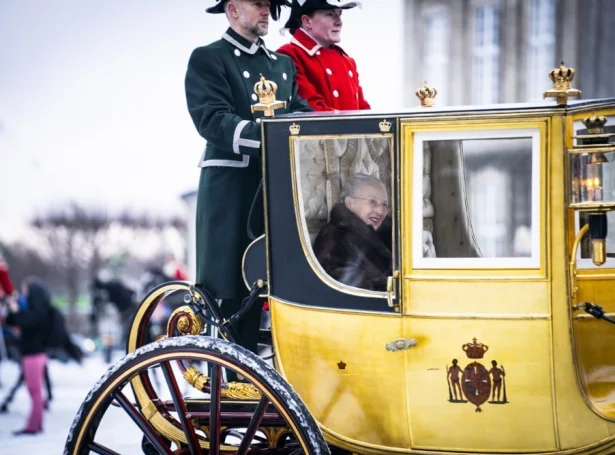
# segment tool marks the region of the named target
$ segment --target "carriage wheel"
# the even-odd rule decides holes
[[[142,433],[148,444],[159,453],[179,455],[196,454],[220,455],[271,454],[329,454],[329,450],[316,423],[299,397],[277,372],[254,354],[242,348],[219,339],[197,336],[187,336],[157,341],[136,350],[114,365],[94,387],[80,408],[70,430],[65,449],[65,455],[104,454],[118,454],[113,442],[101,441],[98,430],[112,404],[122,410]],[[189,400],[182,396],[172,365],[179,362],[186,363],[208,361],[213,367],[211,377],[207,379],[209,393],[203,398]],[[163,372],[170,400],[166,400],[149,395],[146,403],[132,403],[129,383],[147,372],[158,368]],[[225,391],[221,382],[221,372],[223,368],[234,371],[247,379],[246,387],[257,390],[260,398],[253,400],[224,399]],[[162,424],[166,427],[164,432],[159,431]]]

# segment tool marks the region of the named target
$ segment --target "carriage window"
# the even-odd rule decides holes
[[[387,278],[392,270],[391,169],[392,136],[373,136],[326,138],[297,138],[293,140],[296,185],[298,198],[296,209],[305,250],[314,269],[326,281],[368,291],[385,291]]]
[[[498,268],[539,267],[539,194],[538,171],[540,148],[538,130],[507,130],[473,133],[419,133],[415,135],[414,207],[422,207],[422,211],[413,209],[413,230],[421,235],[414,235],[413,262],[415,268],[479,268],[483,267]]]

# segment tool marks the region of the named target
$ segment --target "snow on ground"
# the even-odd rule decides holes
[[[104,363],[100,353],[96,353],[85,360],[82,366],[73,363],[63,364],[56,361],[50,361],[50,374],[53,387],[53,400],[44,418],[44,433],[33,436],[13,436],[12,432],[21,429],[25,424],[30,408],[30,399],[25,386],[19,389],[7,413],[0,413],[0,455],[20,455],[26,453],[45,455],[54,455],[62,453],[69,429],[77,411],[85,397],[97,380],[102,376],[109,366]],[[139,453],[140,442],[142,434],[120,408],[111,408],[101,425],[100,434],[104,441],[108,441],[114,450],[124,453]],[[1,362],[0,367],[0,378],[2,385],[0,389],[0,401],[3,399],[19,376],[19,366],[13,362]],[[123,353],[119,352],[114,360],[119,359]]]

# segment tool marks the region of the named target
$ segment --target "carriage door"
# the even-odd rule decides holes
[[[403,305],[404,337],[416,340],[416,346],[403,352],[406,362],[408,408],[412,448],[429,450],[492,451],[506,450],[543,451],[556,449],[553,413],[550,324],[550,283],[547,275],[546,252],[546,120],[532,119],[504,123],[467,121],[468,125],[432,122],[427,126],[402,123],[402,260],[401,281]]]
[[[409,447],[409,428],[406,415],[405,378],[405,359],[386,350],[388,345],[402,336],[402,317],[384,290],[394,261],[385,243],[394,241],[391,227],[397,220],[388,219],[387,194],[395,194],[392,164],[395,132],[382,134],[377,120],[346,120],[342,115],[334,119],[304,121],[272,122],[266,125],[266,152],[267,178],[265,185],[268,219],[269,300],[278,369],[301,397],[327,437],[353,452],[363,453],[365,447],[393,447],[401,450]],[[382,230],[377,233],[347,205],[347,199],[354,199],[370,209],[367,214],[379,213]],[[380,273],[367,274],[363,254],[382,265]],[[343,232],[360,232],[365,243],[358,241]],[[296,133],[289,140],[289,125]],[[353,192],[341,199],[348,187]],[[285,147],[289,148],[289,153],[282,153]]]

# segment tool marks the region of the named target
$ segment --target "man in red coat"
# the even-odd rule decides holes
[[[314,109],[320,111],[353,110],[370,109],[370,104],[364,99],[355,61],[337,44],[341,41],[342,11],[357,6],[360,2],[336,0],[293,0],[290,17],[285,26],[292,35],[291,42],[281,47],[278,52],[290,56],[294,62],[297,70],[298,93]]]
[[[10,296],[14,294],[14,287],[11,280],[9,275],[8,266],[2,257],[0,257],[0,299]]]

